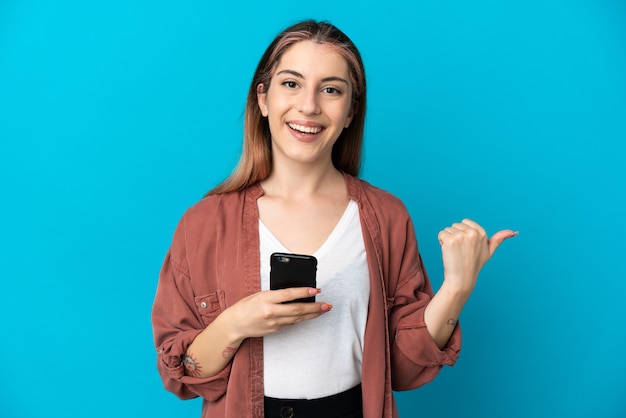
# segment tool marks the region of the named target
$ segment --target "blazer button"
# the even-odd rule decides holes
[[[293,418],[294,416],[294,411],[293,407],[289,406],[282,406],[280,410],[280,417],[283,418]]]
[[[204,309],[207,307],[207,303],[203,301],[204,302],[201,302],[200,306],[203,310]]]

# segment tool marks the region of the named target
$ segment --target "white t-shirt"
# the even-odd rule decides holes
[[[348,390],[361,382],[361,372],[364,334],[367,317],[370,289],[369,274],[357,203],[351,200],[342,217],[323,245],[313,254],[317,259],[317,287],[322,289],[322,293],[316,296],[316,300],[333,304],[333,309],[317,318],[299,323],[264,337],[264,379],[265,395],[269,397],[292,399],[313,399],[328,396]],[[291,252],[280,243],[259,219],[261,270],[261,290],[269,290],[270,255],[275,252]]]

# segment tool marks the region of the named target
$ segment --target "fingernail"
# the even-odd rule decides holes
[[[519,235],[519,231],[517,231],[513,232],[510,236],[510,237],[514,237],[518,235]]]
[[[313,296],[317,294],[321,293],[321,289],[317,288],[318,289],[309,289],[309,293],[312,297]]]
[[[332,305],[330,304],[323,304],[321,307],[322,312],[327,312],[331,310],[332,309]]]

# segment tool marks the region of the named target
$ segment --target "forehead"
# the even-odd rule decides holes
[[[338,47],[325,43],[320,43],[308,40],[306,41],[301,41],[289,47],[282,55],[276,65],[274,74],[284,69],[294,70],[304,75],[308,74],[312,76],[318,74],[325,76],[340,76],[346,78],[349,76],[349,67],[347,61],[339,52]]]

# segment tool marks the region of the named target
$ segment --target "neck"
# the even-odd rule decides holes
[[[330,163],[324,166],[318,165],[306,165],[296,164],[288,166],[284,164],[275,164],[272,169],[270,176],[261,183],[266,195],[275,196],[281,196],[285,198],[290,198],[309,197],[321,194],[333,193],[339,188],[345,189],[344,175],[339,171]]]

